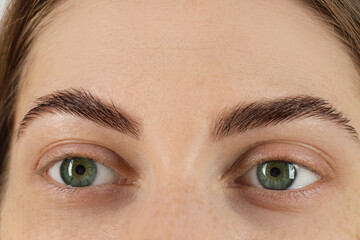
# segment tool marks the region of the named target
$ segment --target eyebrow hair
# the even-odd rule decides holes
[[[215,120],[212,125],[211,137],[213,141],[219,141],[232,135],[256,128],[292,121],[297,119],[312,118],[329,121],[335,124],[345,130],[355,139],[359,141],[358,134],[354,127],[348,124],[350,120],[344,116],[344,114],[337,110],[327,101],[321,98],[304,95],[284,97],[269,100],[261,100],[247,104],[239,104],[229,109],[225,108]],[[37,105],[27,112],[21,123],[17,131],[17,139],[19,139],[31,122],[45,113],[57,113],[68,114],[92,121],[102,126],[114,129],[124,134],[140,139],[141,132],[140,128],[141,124],[133,117],[118,109],[113,103],[105,103],[85,90],[70,89],[68,90],[57,91],[39,98],[35,101]]]
[[[304,95],[299,95],[297,96],[283,97],[270,100],[262,100],[247,104],[239,104],[229,110],[227,109],[223,110],[219,116],[212,124],[213,127],[210,135],[213,141],[219,141],[237,133],[242,133],[251,129],[292,121],[297,119],[314,118],[331,122],[339,126],[350,134],[352,138],[359,141],[357,132],[354,127],[348,124],[350,120],[344,116],[344,114],[337,110],[327,101],[321,98]]]
[[[140,137],[140,123],[133,117],[118,109],[113,103],[106,103],[84,90],[72,89],[68,90],[57,91],[39,98],[36,101],[36,106],[26,113],[17,131],[17,139],[19,139],[27,127],[31,122],[45,113],[59,113],[72,115],[89,120],[95,123],[108,128],[114,129],[124,134],[133,136],[138,140]]]

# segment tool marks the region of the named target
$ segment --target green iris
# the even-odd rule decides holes
[[[94,181],[96,177],[97,173],[97,167],[95,162],[91,159],[78,157],[68,158],[64,160],[60,167],[60,171],[61,177],[65,183],[65,184],[69,185],[73,187],[83,187],[90,186]]]
[[[296,177],[296,169],[294,164],[288,162],[282,161],[268,161],[270,162],[265,162],[261,164],[257,167],[257,176],[260,183],[264,188],[274,190],[284,190],[290,187],[294,181]]]

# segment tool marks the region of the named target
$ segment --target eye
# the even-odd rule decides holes
[[[74,187],[85,187],[95,185],[111,184],[118,180],[121,176],[112,169],[101,164],[89,158],[83,157],[70,157],[72,158],[67,158],[54,164],[47,172],[48,176],[54,180],[62,184],[68,185]]]
[[[285,161],[268,161],[260,164],[252,168],[246,172],[240,177],[234,180],[234,183],[243,185],[250,186],[272,190],[280,190],[295,189],[304,187],[313,183],[319,180],[320,176],[314,172],[300,165]]]

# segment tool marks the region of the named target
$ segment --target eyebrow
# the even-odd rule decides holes
[[[247,104],[239,104],[229,110],[225,108],[212,124],[212,130],[210,134],[213,141],[219,141],[232,135],[242,133],[248,130],[293,121],[298,119],[315,118],[333,123],[337,126],[344,130],[354,139],[358,142],[359,141],[358,134],[354,127],[349,125],[350,119],[346,118],[343,113],[335,109],[334,106],[324,99],[316,97],[304,95],[299,95],[297,96],[283,97],[267,100],[261,100]]]
[[[116,107],[111,100],[109,104],[104,102],[87,91],[83,90],[71,89],[67,90],[57,91],[39,98],[35,101],[36,105],[29,111],[26,114],[21,122],[17,132],[17,139],[19,140],[30,123],[45,113],[53,113],[68,114],[89,120],[102,126],[116,130],[124,134],[132,136],[139,140],[141,131],[140,126],[141,126],[138,120]]]
[[[239,104],[231,108],[225,108],[211,124],[210,136],[213,141],[219,141],[235,134],[239,134],[252,129],[293,121],[298,119],[315,118],[331,122],[343,129],[353,138],[359,142],[358,134],[354,127],[349,125],[350,119],[346,118],[343,113],[335,109],[334,106],[324,99],[305,95],[300,95],[264,100],[260,100],[247,104]],[[87,91],[75,89],[57,91],[39,98],[35,101],[36,105],[29,111],[25,115],[17,131],[17,139],[19,140],[32,121],[46,113],[53,113],[68,114],[89,120],[95,123],[108,128],[114,129],[126,135],[134,136],[138,141],[141,136],[141,125],[139,121],[114,105],[112,101],[109,103],[104,102]]]

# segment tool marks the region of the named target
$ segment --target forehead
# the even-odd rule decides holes
[[[33,47],[29,60],[29,71],[26,77],[21,101],[24,107],[30,104],[29,100],[56,90],[74,87],[86,88],[103,96],[111,97],[115,102],[126,102],[126,106],[136,112],[139,107],[150,104],[164,110],[168,110],[170,105],[175,109],[186,112],[190,105],[191,111],[208,106],[215,108],[226,102],[230,103],[261,98],[293,94],[312,94],[334,99],[339,91],[347,92],[354,87],[351,80],[356,75],[350,59],[342,46],[328,27],[321,21],[300,1],[277,0],[269,1],[149,1],[68,1],[60,8],[55,11],[54,19],[39,36]]]

